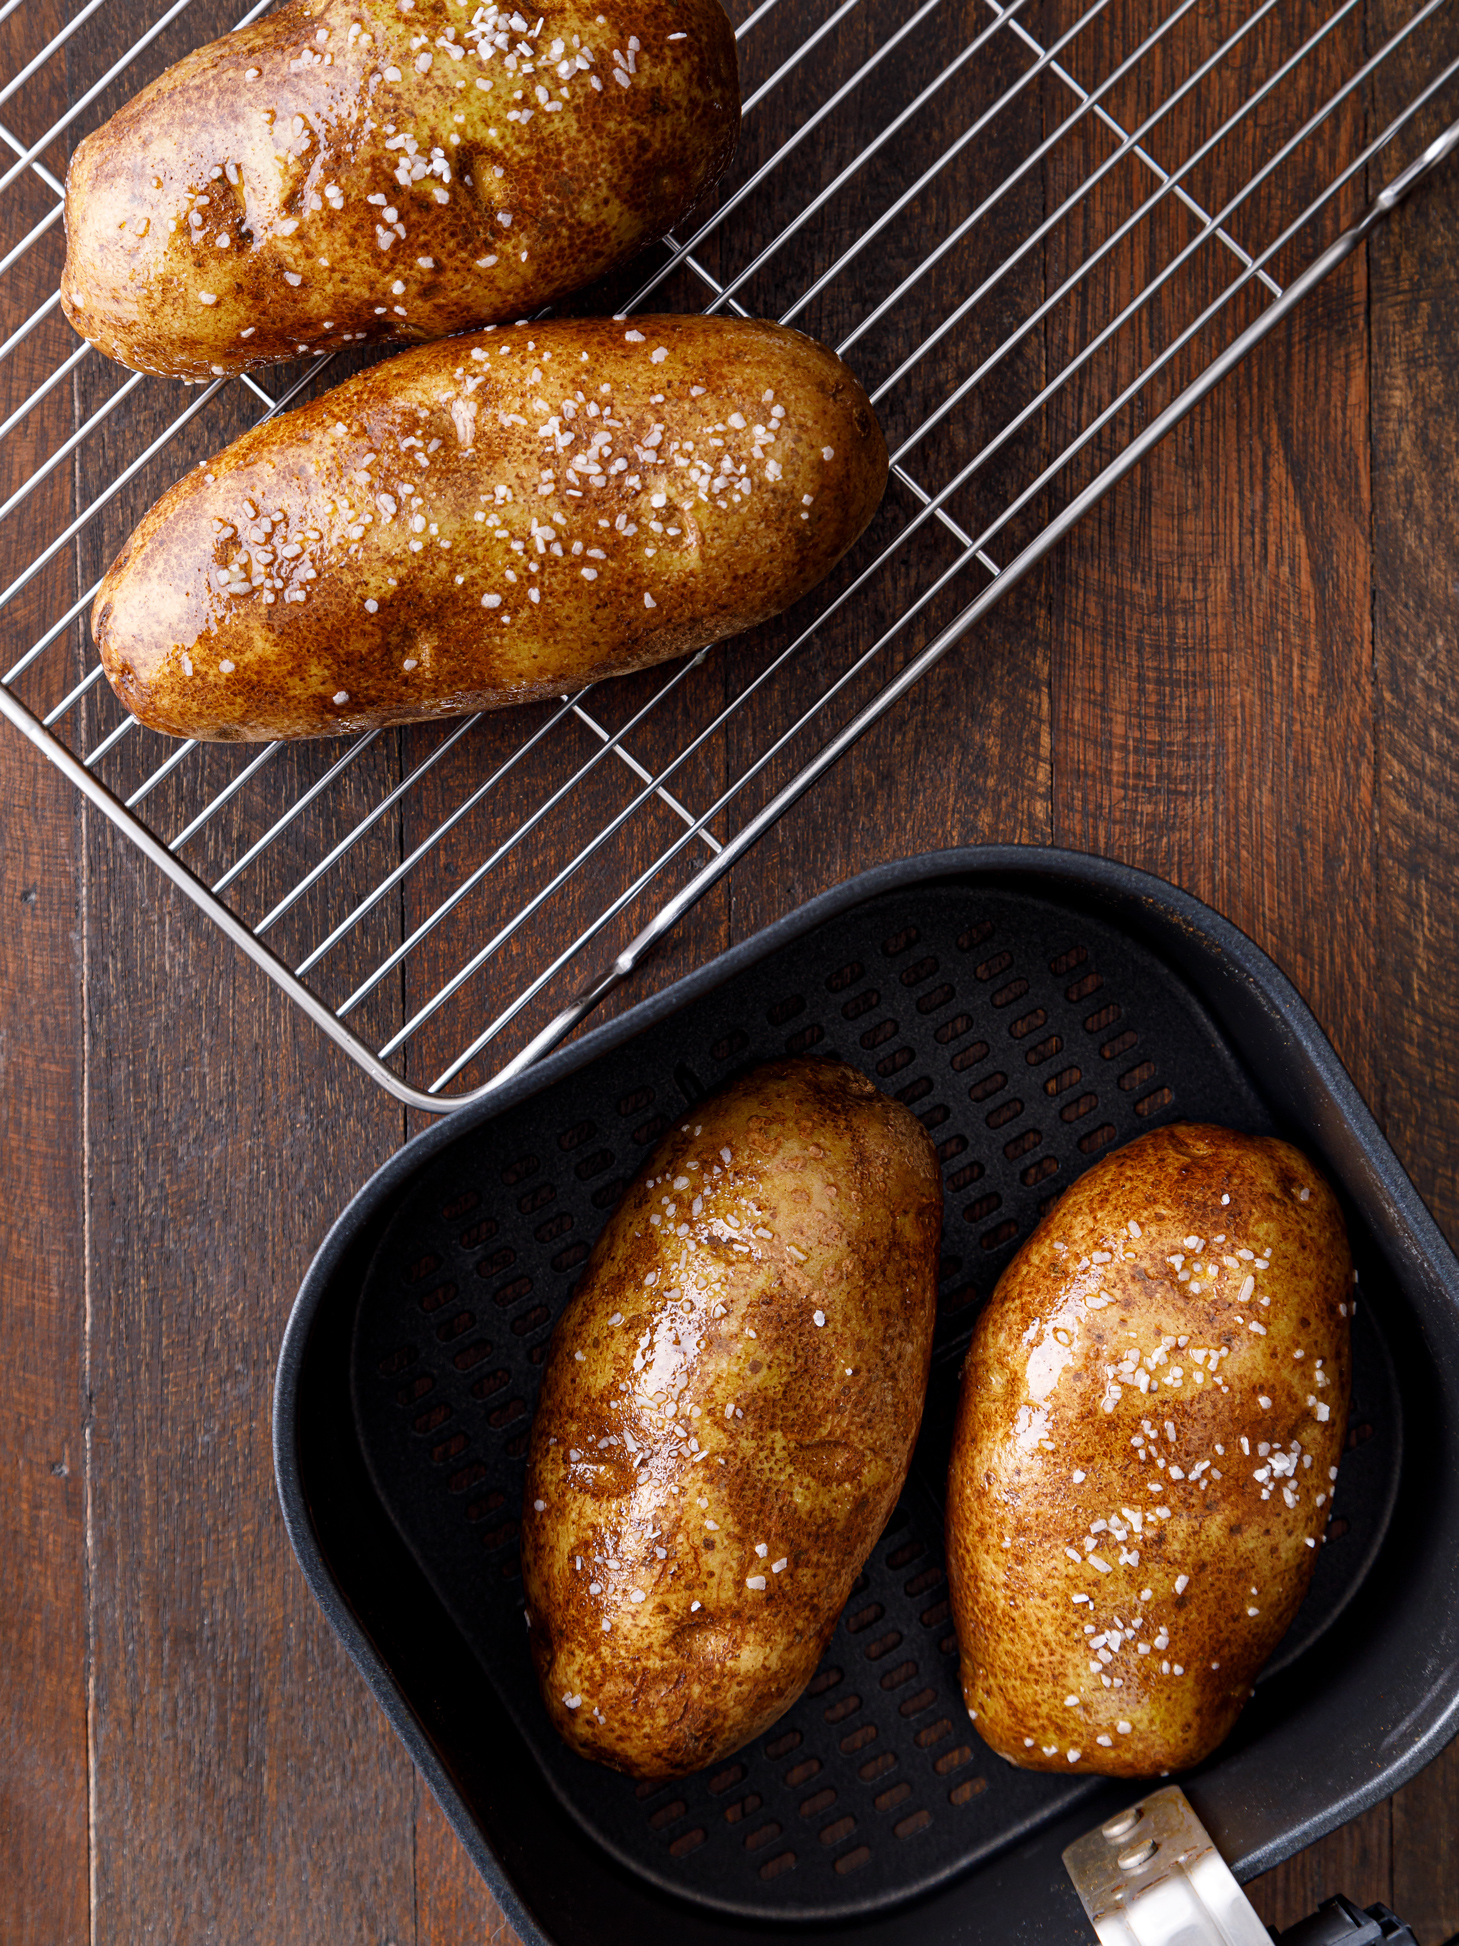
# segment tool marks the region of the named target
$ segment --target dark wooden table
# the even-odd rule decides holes
[[[274,1356],[297,1282],[332,1216],[409,1132],[406,1121],[20,740],[0,733],[0,1372],[0,1942],[371,1942],[439,1946],[495,1937],[504,1923],[303,1586],[274,1501],[268,1428]],[[1437,1217],[1459,1240],[1459,929],[1452,889],[1459,844],[1459,522],[1453,489],[1459,441],[1459,171],[1452,168],[1250,360],[1024,587],[745,862],[730,892],[696,912],[651,978],[671,975],[859,868],[918,849],[988,840],[1052,842],[1106,854],[1164,875],[1227,913],[1277,959],[1310,1002]],[[1430,1946],[1459,1930],[1459,1745],[1396,1795],[1257,1883],[1262,1915],[1287,1924],[1332,1891],[1392,1902]],[[13,56],[65,15],[39,0],[6,24]],[[104,30],[123,46],[155,7],[112,0]]]

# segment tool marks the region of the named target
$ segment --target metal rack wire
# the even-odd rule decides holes
[[[143,731],[102,681],[85,622],[101,574],[135,518],[189,463],[353,366],[337,358],[195,388],[124,372],[75,340],[58,312],[62,176],[69,147],[172,59],[228,25],[208,0],[175,0],[135,45],[111,52],[100,0],[88,0],[0,86],[0,140],[16,157],[0,177],[10,243],[0,255],[0,528],[23,566],[0,592],[7,628],[0,710],[367,1071],[402,1101],[436,1111],[475,1099],[572,1030],[709,887],[1367,234],[1459,137],[1450,0],[1251,0],[1217,11],[1180,0],[1161,14],[1122,0],[772,0],[733,7],[745,86],[742,147],[716,202],[604,294],[604,305],[777,316],[836,345],[866,383],[889,435],[893,481],[879,518],[838,572],[786,619],[733,646],[539,707],[323,745],[202,746]],[[766,135],[771,98],[788,140]]]

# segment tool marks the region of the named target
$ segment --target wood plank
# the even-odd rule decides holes
[[[1459,672],[1454,621],[1459,555],[1459,521],[1448,489],[1459,455],[1453,376],[1459,357],[1459,261],[1454,250],[1459,182],[1446,170],[1378,233],[1370,246],[1372,277],[1374,648],[1381,736],[1378,800],[1379,927],[1385,1057],[1381,1106],[1386,1132],[1451,1242],[1459,1242],[1459,1131],[1451,1109],[1459,1090],[1459,1002],[1453,975],[1459,960],[1459,915],[1453,898],[1455,833],[1459,825]],[[1459,1743],[1454,1745],[1392,1799],[1393,1903],[1427,1946],[1459,1934]],[[1377,115],[1392,115],[1418,78],[1412,61],[1399,70],[1374,104]],[[1390,5],[1379,11],[1391,26],[1401,11]]]
[[[6,728],[0,736],[0,805],[5,806],[0,871],[0,1366],[7,1374],[7,1409],[0,1417],[0,1558],[4,1563],[0,1620],[0,1941],[5,1946],[38,1946],[87,1936],[90,1922],[88,1839],[87,1416],[84,1167],[78,1106],[83,1093],[81,809],[73,792],[28,744]],[[43,401],[5,442],[2,496],[17,491],[70,428],[70,402],[63,389]],[[33,557],[36,525],[65,522],[73,501],[65,468],[33,489],[26,513],[0,527],[0,587]],[[24,323],[60,267],[60,238],[47,236],[0,287],[0,337]],[[0,417],[19,408],[46,375],[69,330],[43,324],[0,367]],[[0,23],[0,72],[13,73],[35,55],[65,19],[60,0],[39,0]],[[64,599],[72,577],[60,560],[10,607],[0,657],[8,665],[45,605]],[[37,137],[65,105],[64,74],[52,63],[5,116],[26,140]],[[12,186],[7,207],[18,237],[54,208],[54,193],[32,172]]]
[[[317,1608],[291,1556],[274,1495],[270,1430],[274,1362],[287,1311],[311,1255],[346,1198],[400,1143],[403,1119],[192,906],[171,891],[104,817],[87,814],[90,1269],[96,1295],[89,1352],[94,1480],[91,1581],[94,1938],[100,1945],[154,1936],[291,1943],[350,1937],[407,1941],[414,1935],[414,1782],[408,1760]],[[259,406],[237,383],[222,390],[84,530],[76,549],[81,588],[100,574],[148,502],[184,470],[253,421]],[[292,829],[234,894],[257,919],[329,840],[375,803],[397,774],[396,742],[384,738]],[[76,484],[86,505],[198,396],[168,381],[145,380],[78,450]],[[184,856],[209,878],[340,752],[289,752],[270,769],[255,799],[218,818]],[[231,772],[236,752],[198,752],[144,800],[143,815],[167,839]],[[231,25],[235,7],[201,0],[87,120],[191,44]],[[81,51],[92,71],[124,49],[151,8],[127,4],[94,18]],[[113,790],[131,790],[173,747],[137,732],[98,768]],[[93,356],[77,370],[77,411],[85,417],[121,377]],[[362,854],[314,902],[311,922],[358,888],[373,861]],[[116,717],[115,701],[99,689],[73,730],[90,747]]]
[[[89,1925],[87,1781],[87,1445],[83,1172],[78,1105],[82,1092],[79,805],[69,786],[22,740],[8,731],[0,739],[0,800],[6,807],[0,860],[0,1159],[0,1364],[7,1376],[8,1409],[0,1416],[0,1551],[7,1589],[0,1610],[5,1678],[0,1691],[0,1941],[6,1946],[39,1946],[86,1937]]]
[[[1264,1923],[1283,1929],[1310,1915],[1325,1900],[1341,1892],[1364,1908],[1376,1902],[1391,1903],[1394,1897],[1394,1866],[1389,1801],[1385,1801],[1247,1885],[1247,1893]],[[1422,1946],[1440,1946],[1440,1936],[1421,1929],[1416,1934]],[[1413,1921],[1413,1915],[1400,1905],[1400,1916]]]

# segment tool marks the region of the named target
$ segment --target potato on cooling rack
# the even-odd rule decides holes
[[[292,0],[292,4],[184,58],[78,146],[68,171],[63,309],[76,330],[110,356],[143,371],[201,379],[367,342],[417,343],[479,324],[531,315],[558,295],[591,282],[670,229],[729,162],[740,120],[734,36],[718,0],[551,0],[520,13],[509,0]]]
[[[1226,1736],[1305,1594],[1324,1534],[1346,1428],[1352,1267],[1342,1214],[1323,1176],[1295,1147],[1210,1126],[1173,1124],[1127,1145],[1074,1183],[1010,1264],[978,1322],[965,1367],[948,1488],[948,1562],[965,1700],[981,1736],[1006,1759],[1025,1768],[1143,1777],[1195,1764]]]
[[[258,740],[338,734],[534,700],[691,652],[777,614],[818,583],[862,531],[882,498],[887,447],[862,388],[834,353],[779,325],[692,316],[550,322],[464,336],[387,360],[301,409],[257,428],[173,487],[147,515],[107,575],[93,608],[93,630],[107,674],[125,706],[152,729],[203,740]]]
[[[746,1744],[788,1709],[813,1675],[854,1580],[898,1499],[920,1421],[930,1360],[942,1199],[937,1157],[919,1121],[850,1066],[803,1059],[765,1066],[699,1109],[665,1139],[610,1221],[554,1334],[532,1431],[522,1521],[522,1565],[534,1659],[546,1707],[563,1738],[585,1755],[641,1778],[687,1774]]]

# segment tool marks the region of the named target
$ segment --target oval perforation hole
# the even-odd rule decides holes
[[[1008,1030],[1011,1036],[1017,1039],[1026,1038],[1028,1034],[1036,1031],[1046,1023],[1048,1013],[1042,1008],[1037,1008],[1012,1022]]]
[[[452,1222],[457,1220],[475,1206],[479,1199],[476,1191],[466,1191],[442,1207],[440,1211],[443,1221]]]
[[[841,1722],[861,1708],[862,1700],[858,1694],[851,1693],[826,1709],[824,1713],[824,1720],[832,1724]]]
[[[1136,1113],[1142,1116],[1147,1116],[1155,1112],[1160,1108],[1167,1105],[1174,1099],[1173,1092],[1167,1085],[1153,1091],[1136,1102],[1135,1107]]]
[[[781,1025],[804,1010],[806,1003],[803,995],[795,994],[784,998],[767,1009],[765,1017],[768,1023],[775,1026]]]
[[[815,1793],[799,1805],[799,1815],[804,1818],[808,1818],[819,1815],[827,1809],[836,1801],[837,1793],[833,1787],[827,1787]]]
[[[413,1430],[419,1435],[426,1435],[437,1430],[453,1416],[453,1409],[449,1403],[441,1402],[415,1419],[413,1423]]]
[[[991,1050],[986,1040],[980,1040],[957,1051],[951,1058],[950,1065],[955,1072],[961,1072],[982,1062]],[[996,1085],[1003,1085],[1001,1077]]]
[[[456,1296],[457,1286],[449,1281],[423,1294],[418,1300],[419,1308],[429,1314],[440,1308]]]
[[[979,1238],[980,1247],[986,1251],[997,1249],[1014,1238],[1018,1233],[1018,1222],[1009,1217]]]
[[[963,1013],[940,1025],[934,1032],[934,1039],[940,1044],[944,1045],[962,1036],[973,1028],[975,1021],[972,1015]]]
[[[936,1774],[945,1775],[961,1767],[971,1760],[973,1753],[970,1745],[960,1745],[938,1757],[933,1766]]]
[[[793,1789],[798,1788],[819,1773],[822,1767],[821,1759],[812,1756],[805,1759],[790,1768],[785,1774],[784,1782]]]
[[[760,1866],[759,1875],[763,1880],[773,1879],[792,1869],[796,1862],[796,1856],[793,1851],[785,1851]]]
[[[1099,1032],[1121,1018],[1122,1010],[1117,1003],[1110,1002],[1085,1018],[1083,1024],[1086,1031],[1090,1033]]]
[[[423,1280],[440,1266],[440,1258],[431,1253],[427,1253],[410,1264],[405,1273],[406,1284],[412,1284]]]
[[[733,1824],[738,1823],[751,1816],[761,1808],[763,1800],[760,1794],[751,1792],[741,1799],[727,1805],[723,1814],[726,1822]]]
[[[825,983],[827,990],[834,993],[843,991],[861,977],[863,972],[863,964],[858,960],[852,960],[828,977]]]
[[[467,1309],[455,1314],[436,1327],[435,1336],[441,1342],[445,1343],[465,1334],[476,1323],[475,1314]]]
[[[917,1810],[895,1824],[893,1830],[896,1838],[905,1839],[928,1827],[932,1821],[931,1813],[924,1808]]]
[[[648,1821],[651,1829],[657,1831],[674,1822],[686,1812],[687,1806],[686,1801],[677,1799],[661,1807],[652,1814]]]
[[[896,957],[918,942],[920,935],[916,925],[910,925],[884,941],[881,948],[884,955],[889,958]]]
[[[775,1738],[765,1745],[765,1753],[773,1762],[784,1756],[800,1745],[803,1740],[802,1732],[792,1729]]]
[[[503,1246],[490,1256],[482,1259],[475,1265],[475,1271],[479,1278],[488,1279],[515,1263],[516,1253],[510,1246]]]
[[[682,1857],[696,1849],[706,1841],[707,1833],[702,1827],[696,1827],[682,1834],[673,1840],[668,1847],[670,1854],[676,1858]]]
[[[938,1699],[938,1692],[930,1687],[925,1687],[900,1704],[899,1713],[905,1718],[918,1714],[935,1704]]]
[[[849,1873],[863,1866],[871,1857],[870,1847],[862,1843],[834,1861],[834,1869],[839,1874]]]
[[[901,1070],[915,1058],[914,1050],[907,1046],[902,1046],[880,1060],[876,1065],[877,1074],[885,1078]]]
[[[838,1666],[819,1670],[807,1687],[807,1695],[816,1696],[837,1685],[843,1680],[843,1672]]]
[[[961,1781],[948,1792],[949,1802],[955,1805],[964,1804],[987,1789],[987,1779],[980,1777]]]
[[[1091,1154],[1116,1139],[1116,1130],[1112,1124],[1104,1124],[1081,1137],[1077,1145],[1084,1154]]]
[[[841,1739],[839,1748],[843,1754],[853,1754],[877,1738],[878,1734],[877,1726],[873,1724],[865,1724]]]
[[[912,1785],[904,1780],[890,1787],[876,1796],[873,1801],[875,1810],[884,1812],[905,1801],[912,1791]]]
[[[1072,1003],[1076,1003],[1088,997],[1098,990],[1103,984],[1102,976],[1094,971],[1090,971],[1065,989],[1065,998]]]
[[[898,1760],[896,1753],[891,1751],[884,1751],[859,1767],[858,1774],[862,1781],[870,1782],[883,1775],[897,1764]]]
[[[1088,957],[1088,948],[1081,944],[1075,944],[1054,957],[1049,963],[1051,973],[1056,977],[1061,978],[1086,961]]]
[[[969,1223],[978,1223],[1001,1206],[1002,1198],[999,1192],[993,1191],[985,1195],[963,1210],[963,1219]]]
[[[716,1775],[707,1785],[710,1792],[717,1795],[721,1794],[743,1780],[747,1774],[747,1767],[742,1763],[735,1763]]]
[[[501,1179],[504,1185],[511,1187],[535,1174],[541,1166],[538,1158],[534,1155],[529,1154],[521,1157],[505,1168],[502,1172]]]
[[[946,1186],[949,1191],[956,1192],[968,1186],[982,1177],[985,1172],[984,1167],[979,1161],[966,1164],[947,1178]]]
[[[418,1354],[413,1346],[405,1345],[388,1354],[379,1361],[377,1368],[381,1375],[393,1376],[405,1370],[415,1359]]]
[[[757,1850],[781,1836],[782,1826],[774,1820],[745,1835],[743,1842],[747,1850]]]
[[[820,1841],[823,1845],[832,1846],[840,1843],[856,1829],[856,1818],[848,1814],[837,1819],[822,1829],[819,1834]]]
[[[846,1021],[853,1021],[878,1004],[881,996],[876,988],[868,988],[844,1003],[841,1012]]]
[[[1123,1092],[1134,1092],[1155,1075],[1157,1063],[1147,1058],[1118,1076],[1118,1085]]]
[[[462,1247],[469,1250],[477,1248],[496,1234],[499,1226],[495,1218],[485,1217],[461,1233],[459,1240]]]
[[[711,1058],[719,1062],[727,1060],[748,1047],[748,1035],[742,1030],[736,1029],[712,1044],[710,1050]]]
[[[819,1023],[812,1023],[788,1037],[785,1043],[786,1053],[793,1056],[801,1054],[824,1039],[824,1029]]]
[[[916,1003],[918,1012],[924,1014],[930,1013],[949,1003],[955,996],[955,990],[951,984],[945,983],[920,997]]]

